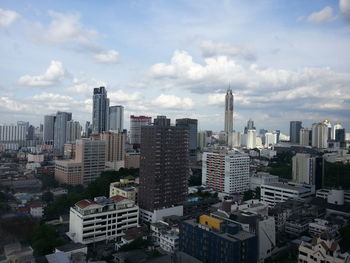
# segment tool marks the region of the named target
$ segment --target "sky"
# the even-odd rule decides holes
[[[94,87],[105,86],[112,105],[123,105],[125,109],[125,127],[129,128],[129,115],[165,115],[173,119],[186,117],[199,119],[199,129],[219,131],[224,129],[224,97],[229,86],[234,92],[234,130],[241,131],[249,118],[254,120],[256,128],[271,130],[279,129],[289,135],[289,121],[301,119],[304,127],[309,127],[316,121],[327,119],[333,124],[340,123],[350,131],[350,0],[296,0],[208,1],[204,0],[162,1],[117,1],[71,1],[39,1],[1,0],[0,7],[0,123],[15,123],[19,120],[26,120],[37,126],[43,122],[43,116],[58,111],[70,111],[83,127],[86,121],[91,121],[92,103],[92,91]]]

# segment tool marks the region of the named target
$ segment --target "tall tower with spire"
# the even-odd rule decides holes
[[[233,131],[233,96],[231,88],[230,87],[227,91],[225,98],[225,123],[224,130],[227,135]]]

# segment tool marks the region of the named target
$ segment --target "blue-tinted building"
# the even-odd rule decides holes
[[[255,235],[245,231],[242,231],[240,226],[235,224],[226,222],[221,220],[212,223],[213,218],[206,216],[207,219],[197,221],[196,219],[188,220],[183,221],[180,226],[180,242],[179,244],[180,250],[204,262],[213,263],[232,263],[236,262],[243,263],[257,263],[257,239]]]

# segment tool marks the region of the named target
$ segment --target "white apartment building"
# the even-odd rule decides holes
[[[230,194],[235,193],[243,192],[249,189],[250,182],[249,171],[249,164],[250,158],[247,154],[236,151],[230,152],[203,152],[202,173],[202,184],[206,185],[214,190],[218,192]]]
[[[96,197],[93,201],[87,199],[79,201],[70,209],[69,230],[67,234],[74,242],[85,244],[93,243],[106,240],[119,240],[125,230],[138,226],[139,208],[134,204],[136,202],[117,196],[109,199],[105,197]]]
[[[319,237],[317,238],[313,238],[311,242],[307,242],[303,241],[299,247],[298,262],[303,263],[324,263],[328,262],[337,263],[350,263],[350,253],[341,253],[339,244],[335,241],[324,238]]]
[[[255,174],[253,174],[250,178],[250,189],[253,190],[254,190],[264,184],[276,183],[279,181],[279,177],[265,172],[259,172]]]
[[[309,232],[311,236],[318,236],[323,233],[326,233],[330,235],[334,238],[337,236],[337,233],[341,226],[332,224],[327,220],[316,218],[314,221],[314,222],[309,223]]]
[[[296,184],[298,183],[287,182],[289,183],[273,183],[269,184],[261,185],[261,200],[267,203],[271,207],[278,203],[283,202],[289,199],[304,199],[315,195],[315,185]]]
[[[179,229],[177,228],[171,228],[168,223],[167,223],[163,221],[159,221],[150,225],[150,227],[152,239],[153,240],[155,245],[159,245],[162,249],[170,253],[172,253],[178,250],[179,248]]]
[[[320,198],[325,199],[331,203],[342,205],[345,203],[350,203],[350,192],[349,190],[335,189],[320,189],[316,191],[316,197]]]
[[[275,132],[269,132],[265,133],[265,147],[270,147],[276,144],[277,144],[277,133]]]
[[[247,132],[247,138],[246,145],[247,149],[252,149],[256,148],[256,130],[252,129],[249,129]]]

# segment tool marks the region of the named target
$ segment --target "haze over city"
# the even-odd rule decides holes
[[[223,108],[226,90],[231,87],[234,94],[234,129],[241,132],[249,118],[254,120],[257,128],[279,129],[288,135],[290,119],[301,120],[306,127],[318,120],[329,119],[333,124],[339,122],[346,128],[350,129],[350,72],[350,4],[348,0],[275,1],[108,1],[103,4],[97,1],[2,1],[0,7],[1,74],[0,91],[0,119],[2,123],[14,123],[19,120],[26,120],[36,125],[43,123],[43,115],[53,113],[59,110],[73,112],[73,118],[83,123],[91,121],[92,101],[91,95],[94,87],[105,86],[112,104],[125,106],[125,128],[129,125],[128,116],[132,114],[152,116],[165,114],[171,118],[186,117],[199,119],[199,129],[223,130],[224,113]]]

